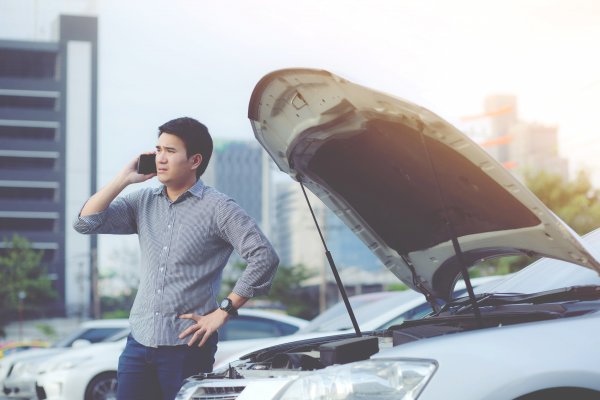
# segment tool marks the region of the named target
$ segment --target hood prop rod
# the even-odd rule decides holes
[[[357,337],[362,337],[362,335],[355,316],[352,308],[336,267],[332,255],[328,249],[323,235],[308,197],[300,176],[298,176],[298,180],[312,216],[324,247],[326,256],[336,281],[339,290],[351,320]]]
[[[470,278],[468,272],[466,264],[464,260],[463,253],[457,238],[453,231],[452,237],[452,241],[456,256],[459,262],[462,276],[465,283],[468,294],[473,308],[474,314],[480,328],[484,327],[483,321],[477,300],[475,296]]]
[[[446,225],[453,244],[454,250],[460,266],[461,274],[462,274],[473,309],[475,318],[477,321],[480,328],[483,328],[484,326],[480,310],[475,297],[473,289],[468,272],[468,267],[466,263],[455,231],[450,221],[449,214],[447,207],[447,202],[441,187],[440,180],[432,158],[425,138],[424,129],[424,123],[420,121],[420,138],[429,164],[435,180],[440,201],[441,200],[443,208],[443,213],[446,218]]]

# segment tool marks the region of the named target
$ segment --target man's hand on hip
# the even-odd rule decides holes
[[[193,319],[196,323],[189,327],[179,334],[179,338],[182,339],[192,334],[191,338],[188,342],[188,346],[192,346],[198,341],[198,347],[203,346],[210,336],[218,330],[227,320],[230,314],[220,309],[216,309],[216,310],[204,316],[193,313],[180,315],[178,318],[183,319]]]

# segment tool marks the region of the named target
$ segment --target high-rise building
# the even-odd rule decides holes
[[[277,195],[275,217],[276,223],[273,229],[274,243],[279,253],[282,265],[291,266],[301,264],[317,271],[329,270],[328,262],[325,255],[325,251],[311,214],[299,184],[295,183],[280,183],[277,187]],[[313,194],[307,190],[308,197],[327,245],[334,258],[336,265],[341,269],[351,267],[358,267],[364,270],[374,271],[383,268],[382,264],[368,248],[342,221]]]
[[[54,278],[60,300],[49,309],[48,313],[87,316],[91,314],[91,304],[94,297],[92,281],[93,263],[96,247],[96,237],[77,234],[72,228],[73,220],[86,199],[96,191],[97,61],[97,17],[61,15],[53,25],[58,28],[54,37],[35,40],[29,35],[23,35],[28,40],[19,40],[0,27],[0,37],[11,37],[0,42],[0,238],[10,238],[14,233],[30,239],[34,248],[43,250],[43,261]]]
[[[213,153],[207,169],[202,177],[203,182],[230,196],[257,222],[268,236],[270,229],[271,179],[270,160],[257,142],[234,140],[223,140],[215,139]]]
[[[509,149],[510,158],[514,164],[516,172],[520,174],[531,172],[542,171],[560,176],[567,181],[568,177],[568,161],[564,158],[560,157],[558,149],[558,131],[556,126],[551,126],[538,123],[528,123],[522,122],[514,125],[509,131],[509,135],[512,139]]]
[[[517,107],[517,100],[515,95],[492,95],[485,98],[484,103],[484,109],[485,115],[489,117],[490,126],[489,139],[494,142],[498,142],[498,145],[489,147],[490,152],[500,163],[505,163],[510,161],[509,148],[502,139],[508,136],[510,128],[516,124],[518,120]]]
[[[544,171],[562,176],[564,180],[568,178],[568,160],[559,156],[558,145],[558,127],[522,121],[518,119],[517,98],[512,95],[492,95],[487,97],[484,102],[484,113],[463,118],[461,129],[482,146],[493,157],[518,177],[522,178],[525,173],[540,171]]]

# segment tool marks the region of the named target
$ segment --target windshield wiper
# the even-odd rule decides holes
[[[600,286],[594,285],[588,285],[584,286],[575,286],[557,289],[530,294],[498,293],[491,293],[481,294],[476,296],[476,302],[479,307],[490,306],[496,306],[520,304],[543,304],[556,302],[575,301],[587,301],[600,300]],[[453,309],[459,308],[458,312],[463,312],[471,306],[471,299],[463,297],[449,302],[442,307],[441,313]]]

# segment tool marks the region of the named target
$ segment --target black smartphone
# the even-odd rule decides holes
[[[138,159],[137,169],[137,173],[147,175],[145,174],[157,173],[155,161],[156,154],[141,154]]]

